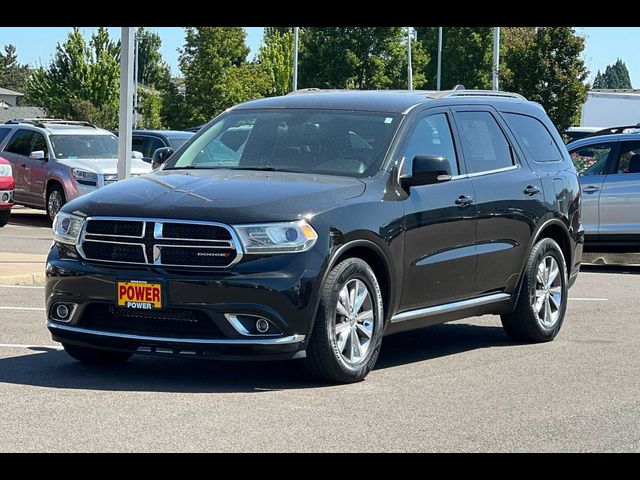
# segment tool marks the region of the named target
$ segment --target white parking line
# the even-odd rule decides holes
[[[608,299],[606,298],[584,298],[574,297],[576,298],[569,297],[569,300],[578,301],[608,301]]]
[[[36,311],[43,311],[47,310],[45,308],[35,307],[27,307],[7,306],[0,306],[0,310],[15,310]]]
[[[32,289],[44,289],[44,286],[31,286],[11,285],[0,285],[0,288],[13,288]]]
[[[58,345],[37,345],[15,344],[0,344],[0,348],[25,348],[29,349],[34,348],[45,348],[50,349],[61,350],[64,348]]]

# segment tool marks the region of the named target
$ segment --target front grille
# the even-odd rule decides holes
[[[224,227],[213,225],[207,225],[180,223],[164,223],[163,226],[162,237],[168,239],[176,239],[187,238],[192,239],[211,240],[213,241],[220,240],[228,241],[232,239],[230,232]]]
[[[179,308],[170,308],[162,310],[139,310],[119,308],[112,304],[93,303],[85,308],[78,323],[80,327],[91,328],[118,333],[125,333],[149,336],[166,336],[188,338],[224,338],[223,334],[216,324],[207,314],[200,310]]]
[[[89,258],[97,260],[106,261],[134,263],[146,263],[144,252],[144,247],[141,245],[131,245],[99,242],[89,241],[85,241],[82,246],[85,255]]]
[[[78,251],[84,259],[90,261],[177,267],[227,268],[240,260],[241,254],[238,242],[231,228],[225,225],[211,222],[192,222],[171,220],[100,217],[88,218],[78,243]]]

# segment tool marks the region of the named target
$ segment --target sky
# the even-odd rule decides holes
[[[593,81],[594,76],[598,70],[603,71],[607,65],[613,64],[619,57],[625,62],[629,71],[632,83],[635,88],[640,88],[640,57],[635,50],[640,42],[640,27],[576,27],[577,32],[586,37],[585,60],[590,72],[589,81]],[[7,44],[16,45],[19,62],[36,65],[49,63],[55,50],[56,43],[64,41],[71,27],[0,27],[0,47]],[[184,30],[178,27],[149,28],[159,33],[162,40],[162,55],[171,67],[173,75],[179,75],[178,58],[178,48],[182,47],[184,40]],[[250,49],[250,59],[254,56],[261,41],[263,29],[259,27],[245,27],[247,34],[247,42]],[[120,32],[119,27],[109,27],[109,33],[114,38],[119,38]],[[80,28],[87,37],[95,29],[90,27]]]

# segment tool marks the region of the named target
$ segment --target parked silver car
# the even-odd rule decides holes
[[[12,164],[15,182],[14,203],[38,209],[45,209],[52,220],[66,202],[93,191],[117,180],[118,138],[110,132],[96,127],[90,123],[45,119],[34,119],[30,120],[14,120],[0,126],[0,133],[6,133],[0,144],[0,155],[5,158]],[[151,172],[151,165],[138,158],[131,158],[131,175],[140,175]]]
[[[570,143],[567,147],[579,174],[582,193],[582,220],[585,230],[585,246],[592,250],[615,249],[629,251],[637,250],[640,246],[640,133],[636,132],[593,136]]]

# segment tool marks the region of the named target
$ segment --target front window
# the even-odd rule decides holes
[[[118,158],[118,137],[111,135],[52,135],[50,138],[56,159],[95,159]]]
[[[607,143],[605,144],[599,144],[591,145],[579,148],[570,152],[571,157],[577,172],[581,176],[606,175],[606,167],[614,145],[613,143]]]
[[[333,175],[361,177],[373,176],[380,168],[399,123],[400,115],[396,114],[330,110],[288,109],[284,110],[244,110],[234,111],[222,117],[194,142],[177,158],[166,163],[164,169],[198,168],[205,169],[225,168],[230,169],[287,171]]]

